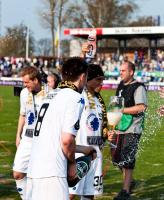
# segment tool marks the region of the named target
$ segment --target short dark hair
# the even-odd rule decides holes
[[[129,69],[133,71],[134,74],[135,71],[135,67],[134,63],[133,63],[129,61],[125,61],[125,65],[127,63]]]
[[[29,75],[29,79],[32,80],[36,79],[35,78],[41,83],[41,75],[39,71],[36,67],[29,66],[24,68],[23,68],[20,73],[21,78],[22,77],[26,75]]]
[[[61,73],[62,75],[62,79],[65,81],[76,81],[81,74],[83,73],[87,73],[88,67],[88,65],[84,59],[79,57],[72,57],[70,58],[64,62],[63,66],[62,67]]]

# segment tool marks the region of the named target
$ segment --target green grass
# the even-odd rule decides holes
[[[157,92],[148,92],[149,107],[146,115],[145,126],[145,130],[143,134],[140,146],[140,150],[138,156],[134,176],[137,181],[137,186],[133,194],[133,200],[164,200],[164,118],[160,118],[156,113],[157,108],[162,104],[164,104],[163,100],[160,99]],[[0,200],[10,199],[15,200],[20,200],[19,196],[15,190],[15,184],[12,178],[12,165],[14,157],[15,151],[15,137],[19,112],[19,97],[14,97],[12,87],[4,87],[0,86],[0,100],[3,100],[3,107],[0,106],[1,111],[0,112]],[[113,166],[109,160],[110,156],[108,145],[104,149],[104,169],[107,168],[107,172],[105,173],[104,184],[104,196],[96,198],[99,200],[112,200],[113,196],[120,190],[122,183],[121,175],[119,170]],[[114,94],[114,91],[103,91],[102,94],[104,98],[106,103],[109,101],[109,96]]]
[[[15,184],[13,179],[12,178],[12,165],[15,153],[15,139],[17,124],[19,113],[19,97],[14,97],[13,87],[7,87],[9,86],[3,87],[1,85],[0,90],[0,97],[1,103],[0,110],[0,199],[4,199],[4,200],[11,197],[12,198],[16,200],[16,199],[20,199],[15,190]]]

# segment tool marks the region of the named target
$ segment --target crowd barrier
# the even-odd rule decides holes
[[[23,86],[23,82],[22,82],[21,78],[4,77],[1,77],[0,80],[0,85],[7,86],[14,86],[15,93],[18,88],[19,92],[20,90]],[[117,80],[104,80],[103,83],[102,89],[106,90],[111,89],[116,89],[118,87],[119,81]],[[161,87],[164,87],[164,82],[149,82],[144,84],[146,85],[146,86],[148,90],[152,91],[156,90],[160,90]]]
[[[149,83],[145,83],[145,87],[146,85],[147,90],[152,91],[156,91],[160,90],[161,87],[164,87],[164,82],[147,82]],[[103,81],[103,85],[102,89],[106,90],[111,89],[116,89],[118,87],[119,81],[113,80],[105,80]]]
[[[23,83],[21,79],[21,78],[6,77],[1,77],[0,80],[0,85],[5,85],[3,86],[7,85],[5,86],[10,86],[23,87]]]
[[[135,71],[135,77],[149,77],[160,78],[164,78],[164,71],[156,71],[152,72],[140,71]],[[105,76],[106,78],[115,77],[119,77],[119,71],[115,71],[111,72],[112,71],[107,71],[105,72]]]

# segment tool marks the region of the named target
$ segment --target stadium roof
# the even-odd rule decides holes
[[[154,39],[160,38],[164,38],[164,26],[148,26],[146,27],[124,27],[106,28],[95,28],[97,33],[97,37],[98,39],[107,38],[123,39],[138,38],[140,37]],[[69,28],[64,30],[64,34],[67,35],[77,36],[78,37],[87,38],[88,35],[93,28]]]

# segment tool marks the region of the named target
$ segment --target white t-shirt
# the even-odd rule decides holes
[[[80,94],[69,88],[65,88],[58,91],[57,95],[53,98],[49,104],[43,104],[40,110],[37,123],[36,128],[34,135],[31,156],[27,176],[31,178],[40,178],[56,176],[59,177],[67,177],[67,160],[62,150],[61,137],[61,133],[68,133],[72,134],[76,136],[77,131],[79,127],[78,123],[84,106],[84,100]]]

